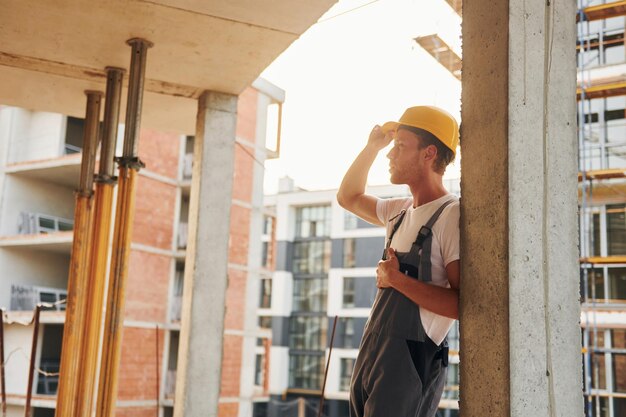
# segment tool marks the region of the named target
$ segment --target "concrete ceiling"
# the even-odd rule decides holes
[[[204,89],[239,95],[266,67],[324,13],[337,0],[53,0],[0,0],[0,103],[38,110],[50,111],[83,117],[85,102],[83,91],[87,89],[104,90],[104,67],[113,66],[129,69],[131,48],[124,43],[130,38],[141,37],[154,43],[154,47],[148,50],[143,125],[160,129],[190,133],[194,132],[196,99]]]

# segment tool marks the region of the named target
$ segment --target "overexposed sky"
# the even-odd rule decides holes
[[[311,190],[337,188],[346,169],[364,145],[373,126],[389,120],[397,120],[407,107],[423,104],[441,106],[460,120],[460,82],[455,78],[414,41],[414,37],[436,33],[460,55],[460,17],[442,0],[340,0],[265,70],[261,76],[284,90],[286,98],[283,108],[281,154],[279,159],[266,162],[265,191],[269,194],[276,192],[279,178],[287,175],[293,178],[298,186]],[[387,160],[382,151],[370,172],[369,185],[388,183]],[[458,163],[449,170],[448,176],[458,176]]]

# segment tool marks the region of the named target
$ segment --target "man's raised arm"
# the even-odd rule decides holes
[[[346,173],[341,184],[337,194],[338,203],[344,208],[365,220],[373,224],[382,225],[376,213],[377,197],[371,195],[365,194],[365,189],[369,171],[379,151],[386,147],[391,141],[393,136],[393,132],[384,133],[378,124],[372,129],[366,146],[358,155]]]

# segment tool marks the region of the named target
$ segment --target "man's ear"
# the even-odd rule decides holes
[[[427,146],[425,150],[426,150],[425,154],[426,160],[435,160],[437,156],[437,149],[435,145],[431,145]]]

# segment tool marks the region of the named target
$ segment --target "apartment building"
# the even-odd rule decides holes
[[[272,243],[267,266],[275,271],[263,280],[260,292],[259,323],[271,333],[271,347],[269,351],[269,398],[255,403],[255,417],[272,417],[284,415],[312,416],[317,414],[335,316],[338,316],[325,391],[324,415],[331,417],[347,417],[349,384],[359,345],[376,291],[375,270],[384,245],[385,231],[362,220],[341,208],[336,201],[336,190],[310,191],[297,189],[290,178],[283,178],[277,195],[266,196],[266,224],[264,240]],[[458,415],[458,333],[456,325],[449,335],[450,353],[449,380],[441,403],[442,415],[449,417]],[[380,197],[408,196],[408,188],[395,186],[376,186],[367,191]],[[459,194],[459,180],[450,180],[445,183],[449,191]]]
[[[584,367],[585,411],[587,417],[614,417],[626,415],[626,156],[626,51],[624,41],[626,14],[622,2],[579,0],[577,17],[578,117],[580,231],[583,363]]]
[[[58,302],[66,298],[74,213],[74,191],[78,182],[81,157],[83,120],[59,114],[38,112],[0,105],[0,297],[0,304],[6,312],[3,318],[7,416],[23,416],[28,390],[32,393],[33,417],[54,416],[63,330],[65,304]],[[139,172],[128,278],[116,416],[173,416],[187,230],[187,223],[192,170],[193,136],[143,129],[139,144],[139,155],[147,166]],[[224,348],[219,416],[251,416],[253,399],[264,394],[263,380],[255,380],[254,363],[257,336],[265,334],[257,329],[256,312],[260,272],[263,199],[263,164],[266,158],[276,156],[280,108],[285,92],[263,79],[258,79],[239,96],[233,194],[230,225],[229,276],[224,335],[228,348]],[[31,320],[35,305],[42,302],[51,303],[42,313],[34,349],[36,370],[32,387],[28,387],[29,361],[34,332]],[[123,135],[120,131],[117,148],[121,151]]]

